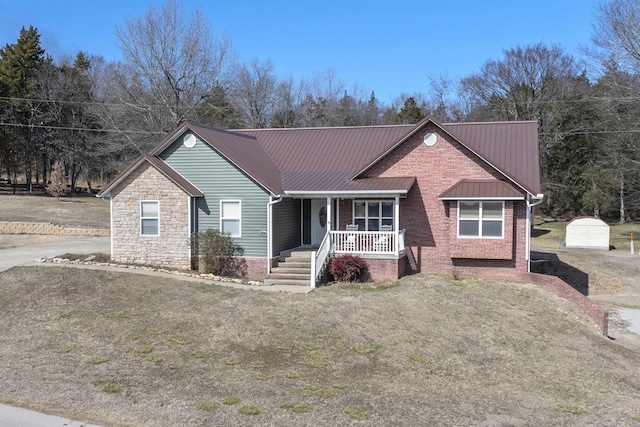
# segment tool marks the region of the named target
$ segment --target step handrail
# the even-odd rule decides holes
[[[317,251],[313,251],[311,254],[311,282],[310,284],[312,288],[316,287],[319,280],[319,276],[324,272],[323,268],[329,254],[330,245],[331,241],[329,231],[324,236],[322,241]]]

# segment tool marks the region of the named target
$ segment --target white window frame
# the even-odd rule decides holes
[[[160,235],[160,204],[159,200],[140,200],[139,207],[139,213],[140,223],[139,221],[140,235],[142,237],[156,237]],[[157,220],[157,234],[143,233],[143,220]],[[157,216],[143,216],[143,209],[142,207],[144,203],[155,203],[157,207]]]
[[[238,220],[238,235],[231,235],[231,237],[236,238],[242,238],[242,200],[236,199],[221,199],[219,206],[219,213],[220,219],[219,228],[221,232],[224,232],[223,223],[224,220]],[[223,203],[238,203],[239,209],[239,213],[238,217],[223,217]]]
[[[457,237],[461,239],[504,239],[505,215],[505,202],[501,200],[457,200]],[[482,236],[482,227],[483,221],[497,221],[497,219],[483,219],[482,216],[484,203],[501,203],[501,236]],[[462,235],[460,233],[460,220],[478,220],[478,236]],[[469,203],[479,203],[478,218],[461,218],[460,215],[461,209],[460,204],[464,202]]]
[[[382,224],[382,220],[391,220],[392,230],[395,230],[395,204],[394,200],[386,199],[354,199],[352,202],[352,224],[356,224],[356,219],[360,220],[364,220],[365,228],[358,231],[368,231],[369,219],[377,218],[379,221],[379,226],[378,232]],[[379,202],[379,215],[374,217],[375,216],[369,217],[368,202]],[[392,216],[382,216],[383,212],[382,203],[391,203],[392,207]],[[356,216],[356,209],[355,204],[359,202],[365,204],[365,216]]]

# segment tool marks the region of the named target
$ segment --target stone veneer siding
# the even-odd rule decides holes
[[[526,247],[526,201],[505,202],[505,239],[457,239],[457,223],[456,202],[442,201],[437,197],[461,179],[504,179],[504,177],[434,125],[428,125],[385,157],[366,173],[366,177],[388,177],[415,176],[417,180],[404,199],[400,199],[400,229],[406,229],[405,241],[409,271],[463,275],[520,278],[527,272]],[[344,200],[340,202],[341,229],[344,221],[351,222],[351,200]],[[423,135],[428,132],[434,132],[439,136],[436,145],[428,148],[423,142]]]
[[[111,209],[112,225],[112,259],[117,262],[155,265],[189,269],[191,266],[189,246],[190,231],[189,226],[189,210],[190,196],[147,162],[136,169],[112,191]],[[159,236],[142,236],[140,229],[140,204],[142,200],[159,201]]]

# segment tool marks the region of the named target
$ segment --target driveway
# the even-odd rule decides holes
[[[80,236],[52,236],[30,235],[12,235],[0,234],[0,272],[4,271],[15,266],[30,264],[36,259],[44,256],[59,255],[66,253],[110,253],[110,237]]]
[[[31,264],[38,258],[53,255],[61,255],[65,253],[110,253],[110,237],[76,236],[51,236],[29,235],[6,235],[0,234],[0,272],[16,266]],[[88,427],[92,425],[32,411],[7,405],[0,404],[0,426],[7,427]]]

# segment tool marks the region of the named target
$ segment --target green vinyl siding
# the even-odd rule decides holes
[[[262,232],[267,230],[267,204],[269,200],[269,193],[246,174],[227,160],[211,147],[198,139],[196,145],[192,148],[187,148],[182,143],[183,139],[181,135],[176,141],[161,153],[160,157],[204,193],[204,197],[196,199],[196,229],[200,231],[210,228],[220,229],[220,200],[241,200],[241,237],[234,239],[244,250],[244,257],[267,257],[267,236]]]
[[[301,214],[300,209],[301,203],[301,199],[283,199],[282,201],[273,205],[273,218],[272,222],[273,226],[273,252],[274,256],[279,255],[282,251],[301,246]]]

